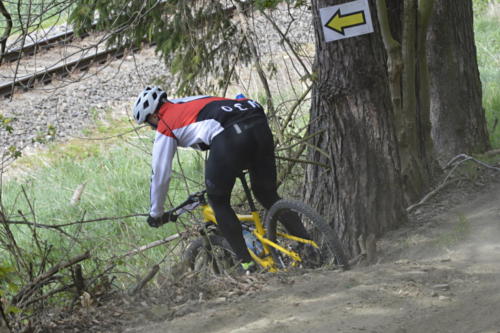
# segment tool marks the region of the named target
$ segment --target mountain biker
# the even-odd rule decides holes
[[[139,95],[133,107],[133,116],[138,124],[147,123],[157,131],[153,148],[151,185],[150,192],[151,207],[147,222],[152,227],[157,227],[173,219],[168,212],[164,213],[164,205],[171,175],[173,157],[178,146],[206,150],[210,151],[205,167],[205,181],[208,200],[215,214],[219,229],[241,262],[244,270],[253,271],[257,268],[248,251],[242,233],[242,227],[234,211],[230,205],[231,192],[238,174],[248,168],[253,192],[257,200],[268,210],[279,198],[277,191],[273,136],[267,122],[267,118],[261,105],[253,100],[242,97],[236,99],[208,96],[195,96],[176,99],[167,99],[167,94],[158,87],[147,87]],[[295,215],[280,219],[290,234],[303,238],[309,238],[303,225]]]

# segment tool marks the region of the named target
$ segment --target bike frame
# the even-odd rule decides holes
[[[263,253],[260,257],[249,248],[248,250],[253,260],[261,266],[271,272],[277,272],[277,264],[271,254],[270,247],[271,247],[291,258],[295,261],[292,266],[298,265],[302,260],[298,253],[294,251],[288,250],[265,237],[266,232],[259,213],[255,205],[244,174],[237,177],[239,178],[244,190],[251,210],[251,214],[237,214],[237,217],[240,222],[249,222],[253,223],[255,227],[252,231],[253,235],[260,241],[263,246]],[[200,206],[204,220],[207,222],[217,223],[213,209],[204,201]],[[317,244],[314,241],[305,239],[284,233],[278,233],[279,236],[303,243],[311,245],[318,248]]]

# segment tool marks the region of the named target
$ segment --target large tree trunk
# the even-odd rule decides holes
[[[433,179],[438,173],[437,163],[434,157],[431,135],[428,74],[425,53],[425,35],[428,21],[432,7],[432,0],[406,0],[399,2],[390,2],[390,6],[383,0],[377,0],[377,16],[381,29],[381,33],[387,55],[387,68],[389,76],[389,82],[395,119],[396,136],[398,144],[405,202],[409,205],[419,199],[429,188]]]
[[[452,157],[460,153],[483,152],[489,148],[489,142],[484,111],[482,107],[482,92],[477,63],[473,29],[472,0],[435,0],[430,29],[427,36],[428,40],[428,53],[431,88],[431,109],[432,135],[438,157],[441,163],[445,163]]]
[[[344,1],[313,0],[314,25],[316,32],[316,49],[315,72],[317,76],[312,92],[312,102],[310,114],[310,132],[314,133],[326,128],[327,130],[315,138],[313,144],[317,148],[310,151],[310,159],[328,165],[328,169],[318,165],[310,165],[306,171],[306,199],[326,216],[334,220],[334,226],[350,255],[357,255],[361,251],[357,239],[371,234],[378,235],[406,221],[400,172],[398,150],[395,137],[391,101],[386,70],[386,61],[384,49],[377,26],[375,33],[325,44],[320,18],[317,13],[319,8],[337,4]],[[369,1],[373,4],[371,13],[375,13],[374,1]]]

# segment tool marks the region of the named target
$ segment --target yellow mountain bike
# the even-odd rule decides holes
[[[304,203],[292,200],[280,200],[271,207],[262,221],[254,202],[244,174],[238,176],[247,198],[250,209],[250,214],[236,214],[242,225],[243,233],[248,249],[254,261],[267,271],[274,272],[295,267],[304,267],[313,268],[326,265],[347,268],[347,262],[344,252],[336,234],[320,215]],[[208,270],[217,274],[234,269],[239,263],[225,238],[218,232],[216,219],[213,211],[206,199],[206,190],[190,195],[186,201],[170,211],[177,216],[200,208],[204,221],[203,227],[199,229],[199,236],[190,243],[183,254],[183,261],[192,270]],[[280,216],[286,211],[292,211],[299,216],[311,239],[305,239],[288,234],[280,222]]]

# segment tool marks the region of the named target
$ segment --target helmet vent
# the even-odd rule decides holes
[[[145,109],[149,107],[149,102],[147,101],[145,101],[143,105],[143,109],[144,107]]]
[[[157,94],[155,93],[153,93],[152,96],[155,100],[157,98]]]

